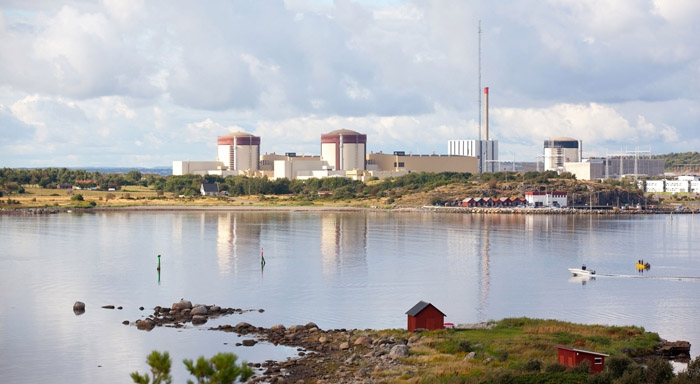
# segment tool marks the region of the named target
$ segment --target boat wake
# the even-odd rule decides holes
[[[604,274],[598,273],[595,277],[609,277],[622,278],[645,279],[666,280],[700,282],[700,277],[694,276],[683,277],[663,276],[658,276],[636,275],[614,274]]]

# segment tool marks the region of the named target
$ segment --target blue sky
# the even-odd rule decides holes
[[[160,1],[118,0],[34,1],[4,0],[0,5],[0,167],[164,166],[175,160],[215,160],[217,136],[239,130],[261,136],[261,153],[320,153],[320,134],[343,128],[368,134],[368,151],[431,153],[445,154],[448,140],[479,138],[478,25],[481,21],[481,84],[490,88],[490,138],[499,140],[500,158],[533,162],[542,151],[544,140],[564,136],[582,140],[585,157],[634,150],[648,150],[655,154],[696,151],[700,148],[700,28],[700,2],[693,0],[651,0],[387,1]]]

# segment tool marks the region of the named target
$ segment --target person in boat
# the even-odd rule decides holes
[[[584,272],[586,270],[586,266],[584,263],[581,268]]]

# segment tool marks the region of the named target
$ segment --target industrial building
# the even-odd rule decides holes
[[[260,156],[260,160],[259,169],[265,173],[270,172],[271,175],[274,171],[274,161],[293,161],[297,162],[302,161],[321,161],[321,157],[317,155],[298,154],[294,152],[289,152],[282,155],[277,154],[273,152],[269,154],[264,154]]]
[[[255,171],[259,169],[260,149],[260,137],[243,132],[234,132],[217,138],[217,160],[222,163],[222,170],[238,171],[251,170]]]
[[[217,161],[173,161],[173,175],[198,174],[203,175],[210,174],[214,174],[222,176],[241,175],[258,176],[260,153],[260,137],[255,136],[244,132],[234,132],[217,138]]]
[[[453,156],[467,156],[477,158],[477,173],[488,172],[496,172],[498,169],[498,141],[494,140],[448,140],[448,155]]]
[[[544,140],[544,171],[560,171],[564,169],[564,164],[570,162],[575,163],[581,161],[582,157],[582,148],[581,141],[566,137],[561,137],[550,140]]]
[[[173,175],[178,175],[197,174],[204,175],[209,174],[213,170],[220,170],[221,163],[217,161],[173,161]]]
[[[376,153],[370,153],[367,157],[367,171],[400,171],[423,172],[466,172],[474,174],[478,173],[478,161],[476,157],[470,156],[438,155],[419,155],[407,154],[403,151],[396,151],[392,154]]]
[[[589,158],[579,162],[565,162],[561,170],[572,173],[580,180],[601,180],[610,178],[619,179],[626,177],[639,177],[662,176],[664,173],[664,160],[662,159],[613,157],[607,158]]]
[[[484,100],[484,118],[483,127],[484,139],[472,140],[448,140],[448,155],[453,156],[472,156],[477,158],[477,173],[488,172],[494,172],[498,170],[498,162],[499,158],[498,145],[498,140],[489,140],[489,125],[488,121],[489,103],[488,99],[489,93],[489,88],[485,87],[483,92]]]
[[[321,136],[321,159],[327,162],[330,167],[335,170],[365,170],[366,152],[367,136],[351,130],[342,129],[330,132]]]

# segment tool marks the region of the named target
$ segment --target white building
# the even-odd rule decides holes
[[[584,159],[583,161],[577,162],[564,162],[564,171],[575,175],[577,180],[601,180],[604,176],[604,163],[603,159]]]
[[[498,170],[498,140],[448,140],[448,156],[466,156],[477,157],[478,161],[478,172],[494,172]]]
[[[690,181],[690,192],[699,193],[700,193],[700,180],[694,180]]]
[[[544,171],[556,171],[563,170],[564,164],[568,162],[580,162],[582,158],[582,150],[581,141],[566,137],[561,137],[550,140],[544,140]]]
[[[532,191],[528,192],[525,192],[525,198],[529,206],[533,206],[538,207],[538,206],[549,207],[566,207],[568,203],[567,192],[563,191],[544,192],[542,191]]]
[[[666,180],[646,180],[645,185],[645,191],[649,193],[660,193],[665,191],[665,184]]]
[[[178,175],[195,174],[204,175],[209,174],[211,170],[216,170],[221,168],[222,164],[217,161],[173,161],[173,175]]]
[[[685,193],[690,192],[690,181],[686,180],[666,180],[665,185],[665,192],[676,193]]]

